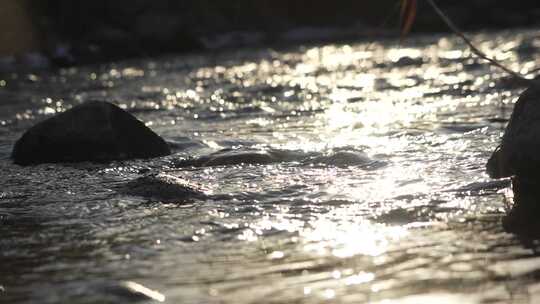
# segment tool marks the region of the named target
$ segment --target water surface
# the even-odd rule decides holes
[[[412,37],[402,48],[394,41],[299,46],[286,49],[251,49],[219,53],[136,60],[32,74],[3,74],[0,90],[0,228],[0,301],[8,303],[131,303],[137,299],[118,286],[119,282],[133,281],[164,294],[167,303],[511,303],[534,303],[540,299],[540,259],[536,256],[537,243],[503,232],[500,222],[505,213],[505,183],[490,183],[484,171],[485,161],[498,142],[515,100],[523,88],[505,79],[503,74],[477,60],[459,40],[445,36]],[[14,142],[30,125],[87,100],[113,101],[135,115],[173,145],[174,155],[155,159],[114,162],[107,164],[46,164],[21,168],[8,159]],[[537,49],[540,39],[536,29],[473,34],[474,43],[512,68],[527,72],[540,65]],[[211,194],[206,198],[163,202],[116,191],[122,185],[149,172],[167,173],[203,185]]]

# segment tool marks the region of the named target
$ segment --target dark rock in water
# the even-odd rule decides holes
[[[499,180],[484,181],[478,182],[473,182],[458,188],[446,190],[443,192],[454,192],[460,194],[469,194],[480,195],[490,193],[496,193],[501,190],[510,186],[511,182],[509,179],[501,179]]]
[[[77,280],[66,284],[65,289],[58,291],[61,293],[62,303],[153,303],[164,302],[166,299],[165,295],[158,291],[149,288],[136,282],[130,281],[116,281],[104,279]]]
[[[308,163],[315,164],[319,164],[330,165],[339,167],[360,166],[375,165],[377,162],[368,157],[368,155],[362,152],[352,151],[338,151],[330,154],[321,156],[315,157],[309,160]]]
[[[359,166],[367,169],[372,168],[378,168],[386,164],[381,161],[371,159],[367,154],[357,151],[335,151],[325,154],[318,152],[308,152],[297,150],[287,150],[269,149],[265,150],[251,149],[234,149],[228,148],[204,156],[178,161],[176,167],[194,167],[217,166],[246,165],[263,165],[284,162],[298,162],[303,164],[324,165],[340,167]]]
[[[423,58],[414,58],[407,56],[403,56],[393,63],[394,66],[398,67],[415,66],[419,66],[423,64],[424,62]]]
[[[486,170],[490,177],[495,178],[507,177],[517,175],[526,179],[536,179],[540,178],[540,85],[534,85],[523,92],[517,101],[510,119],[500,144],[493,153],[487,163]]]
[[[15,164],[26,165],[51,162],[68,162],[91,161],[102,162],[106,161],[139,158],[148,158],[167,155],[171,153],[169,148],[165,141],[133,116],[115,105],[105,102],[91,101],[80,105],[37,124],[31,128],[16,142],[12,154]]]
[[[539,218],[540,212],[540,84],[534,84],[521,94],[515,105],[514,109],[500,144],[493,153],[487,163],[487,173],[494,178],[498,178],[512,176],[513,203],[512,207],[502,221],[504,230],[524,237],[536,239],[540,238],[540,222]]]
[[[278,161],[278,159],[270,153],[263,151],[244,151],[242,152],[218,153],[213,155],[205,162],[204,162],[203,166],[222,166],[227,165],[250,164],[266,164],[273,163]]]
[[[178,177],[166,174],[161,173],[157,174],[150,174],[136,179],[128,183],[120,189],[120,192],[131,195],[141,196],[161,200],[165,202],[179,202],[191,199],[202,199],[206,197],[208,191],[199,185]]]
[[[246,165],[253,164],[266,164],[273,163],[285,160],[285,158],[280,157],[279,153],[273,153],[272,151],[258,150],[247,150],[225,149],[198,158],[183,160],[177,163],[177,167],[187,167],[191,166],[195,167],[216,166]]]
[[[540,237],[540,222],[539,218],[540,210],[540,183],[536,181],[527,180],[516,177],[512,177],[513,205],[509,211],[502,220],[503,229],[507,232],[516,234],[522,236],[538,238]]]
[[[150,301],[157,302],[165,302],[165,296],[159,292],[148,288],[138,283],[131,281],[122,281],[115,284],[111,284],[103,288],[107,293],[118,297],[118,300],[127,301],[139,302],[140,301],[146,302]]]

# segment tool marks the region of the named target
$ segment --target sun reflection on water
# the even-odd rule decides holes
[[[384,225],[378,225],[367,222],[362,222],[338,223],[328,219],[322,218],[308,223],[312,228],[303,230],[300,234],[306,240],[305,250],[322,255],[331,254],[336,257],[341,258],[351,257],[357,255],[378,256],[387,252],[389,242],[400,240],[399,239],[407,235],[407,229],[403,227],[388,227]]]

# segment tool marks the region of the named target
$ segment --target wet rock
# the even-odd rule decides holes
[[[144,302],[150,301],[165,302],[165,296],[159,292],[146,287],[138,283],[131,281],[122,281],[115,284],[108,285],[103,288],[106,292],[119,298],[125,301]]]
[[[534,85],[523,92],[515,104],[514,109],[509,122],[505,130],[501,143],[492,154],[487,163],[486,170],[490,177],[495,178],[507,177],[516,175],[524,179],[540,179],[540,85]]]
[[[493,178],[512,177],[513,206],[503,219],[502,224],[505,231],[528,237],[540,237],[540,222],[538,218],[540,211],[540,96],[540,85],[535,84],[522,93],[516,103],[500,144],[493,153],[488,161],[486,168],[489,176]]]
[[[159,200],[166,202],[179,202],[191,199],[203,199],[210,193],[200,185],[172,175],[161,173],[153,174],[149,174],[131,181],[121,188],[119,192],[131,195],[141,196]]]
[[[540,223],[539,219],[540,209],[540,183],[537,181],[525,180],[515,176],[512,180],[513,202],[511,208],[502,220],[502,224],[503,228],[506,232],[513,233],[523,236],[536,238],[540,237]]]
[[[17,141],[12,152],[12,157],[15,163],[21,165],[27,165],[52,162],[69,162],[92,161],[99,162],[138,158],[148,158],[166,155],[170,154],[170,149],[165,141],[133,116],[115,105],[107,102],[91,101],[80,105],[37,124],[24,133],[22,137]]]
[[[297,150],[289,150],[269,149],[265,150],[249,149],[232,149],[228,148],[204,156],[178,161],[176,167],[195,167],[218,166],[245,165],[262,165],[285,162],[296,162],[304,164],[323,165],[341,167],[356,166],[360,166],[367,169],[372,168],[376,168],[386,165],[381,161],[372,159],[365,153],[358,151],[340,150],[342,151],[333,151],[323,154],[320,152],[308,152]]]
[[[361,166],[370,164],[374,164],[374,160],[368,157],[368,155],[362,152],[352,151],[338,151],[329,154],[316,157],[312,158],[307,162],[314,164],[320,164],[331,165],[339,167],[357,166]]]
[[[472,194],[479,195],[487,193],[496,193],[501,190],[510,186],[511,182],[509,179],[500,179],[502,180],[487,181],[477,182],[473,182],[463,186],[456,189],[445,190],[445,192],[452,192],[464,194]]]
[[[67,283],[64,287],[54,291],[56,296],[57,294],[58,299],[62,299],[61,303],[158,303],[163,302],[167,299],[161,292],[149,288],[139,283],[132,281],[119,281],[104,279],[97,279],[95,280],[78,280]],[[38,290],[38,297],[39,297],[41,290]]]
[[[219,154],[215,154],[204,163],[204,166],[221,166],[243,164],[266,164],[276,162],[279,160],[269,153],[265,151],[245,151],[243,152],[227,153]]]
[[[392,64],[396,67],[398,67],[417,66],[419,66],[423,64],[424,62],[423,58],[415,58],[407,56],[402,56],[404,57],[401,57]]]
[[[224,166],[254,164],[266,164],[278,162],[282,160],[277,153],[272,153],[271,151],[259,150],[246,150],[224,149],[214,153],[197,158],[184,160],[177,163],[177,167],[189,167]]]
[[[492,88],[497,91],[506,90],[511,90],[527,88],[530,84],[530,82],[526,80],[514,77],[515,76],[510,75],[510,76],[501,77],[500,79],[496,80],[495,84],[496,85]]]

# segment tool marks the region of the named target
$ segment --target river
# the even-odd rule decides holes
[[[540,302],[540,260],[537,256],[538,243],[504,232],[501,223],[507,207],[505,181],[492,182],[485,173],[485,163],[498,142],[515,101],[524,88],[505,79],[505,75],[474,57],[463,43],[451,36],[431,35],[410,37],[401,47],[395,40],[249,49],[132,60],[49,71],[2,74],[0,89],[0,303],[133,303],[133,296],[118,286],[119,282],[135,282],[163,294],[167,303],[535,303]],[[24,131],[37,122],[86,100],[112,101],[130,112],[171,143],[174,153],[168,157],[107,163],[47,164],[23,167],[11,163],[11,147]],[[516,70],[529,71],[540,65],[540,36],[536,28],[471,34],[476,46]],[[116,187],[150,172],[161,172],[196,182],[212,194],[207,198],[163,202],[115,191]],[[232,158],[193,166],[196,160],[226,154]]]

